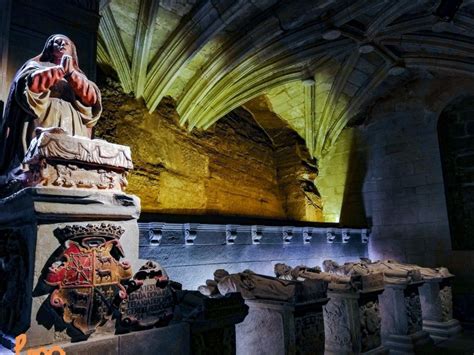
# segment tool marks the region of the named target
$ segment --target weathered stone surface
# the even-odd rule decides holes
[[[38,163],[41,159],[67,161],[71,163],[78,163],[96,165],[103,167],[115,168],[121,170],[129,170],[133,169],[133,165],[131,155],[130,147],[109,143],[102,140],[92,140],[85,137],[75,136],[71,136],[61,129],[46,130],[38,130],[38,135],[34,140],[27,152],[23,162],[27,164],[33,164]]]
[[[158,353],[169,354],[181,354],[186,355],[191,354],[190,345],[190,335],[189,326],[185,323],[178,323],[163,328],[159,328],[115,336],[103,336],[91,339],[86,342],[82,342],[70,344],[58,344],[64,349],[67,354],[82,355],[98,354],[111,355],[134,355],[138,354],[149,355],[154,355]]]
[[[0,216],[0,226],[3,231],[13,229],[19,234],[18,243],[23,243],[28,267],[28,272],[22,277],[28,287],[16,287],[20,293],[24,292],[25,301],[15,319],[15,327],[10,327],[9,334],[16,335],[27,330],[29,348],[72,339],[83,339],[84,334],[64,323],[63,319],[51,308],[49,294],[54,290],[44,282],[50,266],[62,268],[57,264],[53,264],[62,249],[63,238],[70,238],[73,228],[78,233],[89,233],[88,237],[103,237],[97,228],[89,226],[101,226],[105,220],[114,225],[116,231],[121,231],[122,251],[130,262],[127,266],[137,270],[139,266],[138,251],[138,228],[136,222],[139,210],[139,202],[135,197],[119,193],[77,190],[66,190],[54,188],[26,188],[15,194],[0,201],[1,207],[4,212]],[[113,263],[112,258],[100,275],[94,273],[94,278],[102,276],[111,281],[115,275],[110,267]],[[82,310],[79,303],[73,303],[76,311]],[[106,324],[103,330],[114,331]],[[108,255],[102,255],[106,264]],[[87,269],[87,263],[83,262],[81,266]],[[113,231],[104,224],[106,230]],[[81,297],[85,290],[80,289]],[[98,308],[92,313],[98,314]],[[22,299],[21,293],[16,298]],[[11,277],[11,282],[17,279]],[[61,235],[56,233],[63,230]]]
[[[115,83],[108,80],[100,86],[103,93],[104,112],[96,130],[96,136],[114,142],[130,146],[134,154],[135,170],[130,177],[128,191],[141,197],[144,211],[184,214],[211,214],[253,216],[316,221],[321,217],[318,193],[312,190],[305,181],[313,181],[316,176],[315,168],[306,168],[305,148],[303,143],[294,136],[284,134],[277,143],[252,117],[247,111],[240,109],[228,115],[207,131],[194,130],[191,134],[178,125],[178,117],[172,100],[167,98],[162,102],[155,113],[150,114],[143,103],[130,96],[125,95]]]
[[[236,326],[237,348],[236,354],[323,354],[325,332],[323,322],[322,307],[327,301],[327,297],[302,303],[282,302],[267,300],[245,300],[249,308],[249,314],[244,321]]]
[[[22,163],[29,167],[25,172],[24,186],[46,186],[52,188],[90,189],[123,191],[128,183],[126,178],[129,170],[133,169],[131,154],[129,147],[112,144],[102,140],[92,140],[85,137],[67,135],[65,131],[59,128],[36,129],[37,136],[33,139]]]
[[[399,284],[386,284],[384,292],[380,297],[380,302],[382,321],[381,333],[384,346],[394,352],[399,352],[414,353],[419,350],[424,346],[433,342],[426,331],[422,330],[422,314],[419,289],[423,282],[416,282],[405,285]]]

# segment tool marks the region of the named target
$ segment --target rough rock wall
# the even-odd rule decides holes
[[[156,111],[150,114],[143,103],[132,96],[124,94],[118,84],[108,79],[100,84],[103,96],[104,112],[95,132],[96,136],[110,141],[131,146],[135,167],[129,179],[128,192],[140,196],[144,212],[183,214],[200,214],[254,216],[270,218],[287,218],[283,204],[284,199],[278,182],[277,169],[272,141],[262,129],[244,109],[234,111],[221,120],[209,130],[188,132],[178,125],[178,119],[172,99],[164,99]]]
[[[318,176],[318,172],[316,160],[311,157],[303,139],[292,129],[288,123],[283,120],[271,110],[269,100],[264,96],[260,96],[246,103],[245,106],[252,114],[257,123],[265,130],[271,139],[275,149],[275,159],[277,167],[277,175],[284,200],[283,205],[289,219],[304,221],[325,221],[323,218],[321,197],[315,183]]]

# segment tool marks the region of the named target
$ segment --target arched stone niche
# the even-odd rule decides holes
[[[440,152],[443,172],[447,209],[451,235],[452,246],[453,250],[474,250],[474,96],[461,96],[447,105],[440,114],[438,122],[438,133]]]

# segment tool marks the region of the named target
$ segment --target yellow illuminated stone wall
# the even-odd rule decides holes
[[[104,113],[96,129],[96,137],[131,146],[135,168],[130,177],[127,192],[140,196],[144,212],[180,214],[202,214],[248,216],[285,219],[287,215],[283,206],[285,199],[278,181],[276,161],[273,142],[247,111],[242,109],[232,112],[206,131],[196,130],[189,132],[178,124],[179,120],[172,99],[164,99],[157,110],[150,114],[142,101],[137,100],[131,95],[124,94],[116,83],[109,81],[107,85],[101,83],[101,89],[103,93]]]

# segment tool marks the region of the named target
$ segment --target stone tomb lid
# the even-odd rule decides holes
[[[68,135],[65,131],[60,128],[51,128],[49,129],[36,129],[37,136],[32,141],[23,161],[26,164],[36,164],[42,159],[60,161],[75,162],[81,164],[109,167],[121,170],[133,170],[130,147],[111,143],[98,139],[90,139],[86,137]]]

